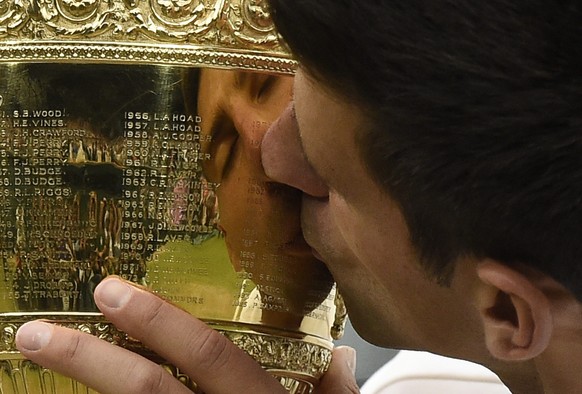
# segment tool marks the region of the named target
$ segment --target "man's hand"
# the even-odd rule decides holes
[[[177,367],[194,381],[206,392],[212,394],[241,392],[258,393],[286,393],[281,385],[248,355],[233,344],[226,338],[186,312],[164,301],[154,294],[114,277],[104,280],[95,290],[95,302],[106,318],[118,328],[139,341]],[[48,323],[36,321],[22,325],[16,336],[16,345],[24,356],[37,363],[76,380],[103,394],[132,393],[191,393],[187,388],[158,365],[130,351],[101,340],[94,336]],[[358,392],[346,387],[356,387],[350,365],[355,365],[355,361],[347,361],[341,349],[329,370],[329,374],[324,377],[318,393],[349,393]]]
[[[164,301],[156,295],[116,278],[107,278],[95,289],[95,302],[104,315],[116,326],[176,366],[209,393],[255,392],[260,393],[284,393],[282,386],[266,372],[249,356],[234,345],[226,338],[186,312]],[[22,326],[16,337],[17,346],[24,356],[50,369],[71,377],[104,394],[133,393],[186,393],[191,391],[156,364],[136,354],[87,334],[42,322],[33,322]]]
[[[316,394],[355,394],[360,392],[355,378],[356,360],[356,354],[354,349],[346,346],[334,348],[331,365],[328,370],[321,380],[319,387],[315,391]]]

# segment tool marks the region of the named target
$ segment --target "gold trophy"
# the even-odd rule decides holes
[[[93,303],[93,290],[106,275],[118,275],[146,287],[205,321],[255,358],[292,393],[309,393],[330,364],[332,339],[342,334],[345,311],[328,270],[312,254],[301,234],[299,212],[301,198],[298,192],[267,179],[260,164],[260,143],[264,133],[290,101],[295,64],[279,41],[264,0],[0,0],[0,354],[0,393],[91,393],[90,389],[22,358],[14,346],[14,335],[23,322],[41,318],[81,330],[151,358],[196,392],[196,383],[106,321]]]

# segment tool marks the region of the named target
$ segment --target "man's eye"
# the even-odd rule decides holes
[[[253,74],[252,91],[256,101],[260,103],[263,102],[269,98],[270,94],[278,79],[278,77],[262,73]]]
[[[209,151],[211,159],[210,162],[204,165],[204,169],[205,175],[210,182],[222,182],[223,178],[227,176],[234,162],[233,158],[236,153],[236,149],[238,144],[239,135],[234,126],[230,122],[222,125],[214,131],[211,144],[210,143]]]
[[[225,158],[222,164],[221,176],[221,180],[224,180],[229,174],[236,161],[235,159],[237,154],[237,149],[239,141],[239,134],[235,132],[235,136],[233,140],[231,140],[229,146],[227,147],[228,151],[225,154]]]

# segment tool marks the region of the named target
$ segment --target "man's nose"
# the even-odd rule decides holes
[[[306,159],[300,139],[298,126],[293,109],[292,103],[282,114],[279,118],[269,129],[264,136],[261,145],[261,154],[263,167],[266,175],[274,181],[294,187],[309,195],[316,197],[328,197],[328,189]]]

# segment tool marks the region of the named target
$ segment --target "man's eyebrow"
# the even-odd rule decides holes
[[[240,90],[245,80],[248,76],[248,74],[242,71],[234,71],[234,75],[232,87],[236,90]]]
[[[210,132],[212,142],[219,136],[226,131],[225,128],[229,127],[229,123],[233,124],[232,123],[223,108],[219,107],[214,113],[211,119]]]

